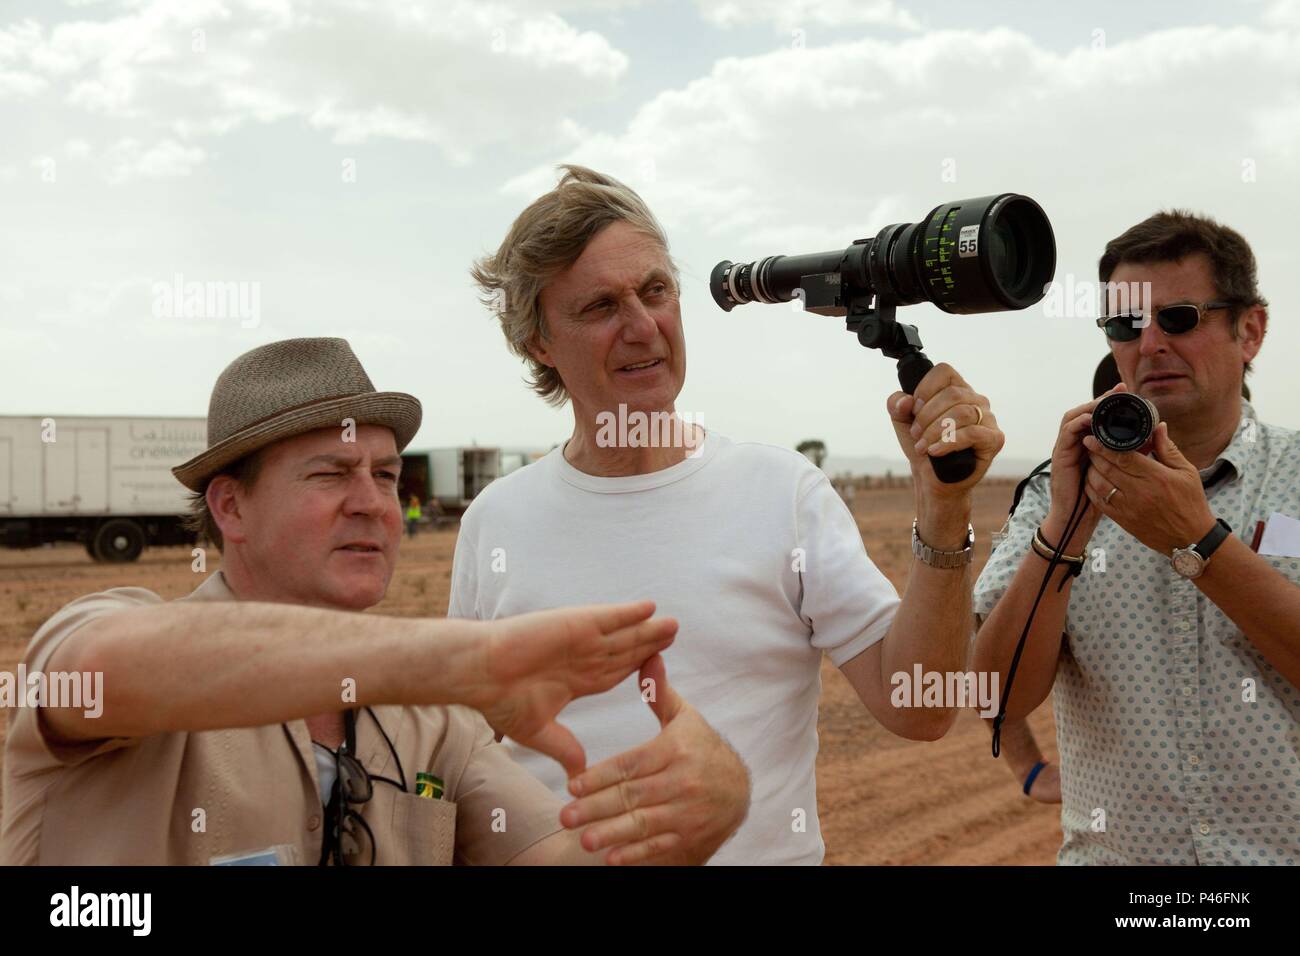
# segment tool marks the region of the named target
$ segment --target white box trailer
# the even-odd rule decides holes
[[[443,508],[462,510],[489,484],[501,475],[501,453],[499,448],[483,448],[475,446],[433,449],[423,453],[428,456],[432,495]]]
[[[548,448],[535,449],[503,449],[501,453],[501,475],[505,476],[522,467],[540,460],[550,452]]]
[[[97,561],[134,561],[147,544],[182,544],[196,540],[182,525],[187,508],[186,490],[169,470],[206,448],[205,418],[66,417],[62,416],[26,417],[0,416],[0,544],[11,547],[32,547],[54,541],[79,541]]]

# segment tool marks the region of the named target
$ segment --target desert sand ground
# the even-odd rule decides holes
[[[940,742],[911,742],[891,736],[867,713],[845,679],[828,663],[824,663],[817,769],[819,806],[828,864],[1053,864],[1060,841],[1059,809],[1025,799],[1001,760],[991,758],[988,732],[973,712],[963,713],[954,729]],[[67,545],[27,551],[0,551],[0,670],[14,671],[30,636],[53,611],[77,596],[117,586],[144,586],[167,598],[181,597],[196,585],[188,548],[151,548],[133,565],[94,564],[80,546]],[[397,615],[443,615],[447,606],[455,528],[425,533],[403,542],[399,568],[380,611]],[[910,487],[857,492],[852,506],[869,554],[900,591],[905,587],[910,558],[909,539],[913,507]],[[1005,483],[982,485],[976,496],[977,570],[988,557],[991,533],[1002,525],[1014,486]],[[1055,759],[1055,731],[1048,703],[1029,721],[1050,759]]]

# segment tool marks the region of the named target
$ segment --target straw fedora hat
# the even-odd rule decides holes
[[[220,375],[211,394],[207,423],[207,450],[171,470],[177,479],[192,491],[202,491],[210,478],[226,466],[270,444],[323,427],[343,428],[343,420],[350,417],[357,425],[372,424],[392,428],[399,453],[408,445],[420,426],[422,411],[420,402],[410,394],[377,391],[347,341],[341,338],[300,338],[274,342],[252,350],[235,359]]]

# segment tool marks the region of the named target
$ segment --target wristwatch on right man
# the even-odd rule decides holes
[[[1187,547],[1175,549],[1171,556],[1171,563],[1175,572],[1187,579],[1195,579],[1201,575],[1213,554],[1232,532],[1231,528],[1222,518],[1218,518],[1209,532],[1199,541]]]

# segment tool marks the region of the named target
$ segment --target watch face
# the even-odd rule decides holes
[[[1178,549],[1173,553],[1172,560],[1173,566],[1176,572],[1184,577],[1193,578],[1199,576],[1205,562],[1198,553],[1190,549]]]

